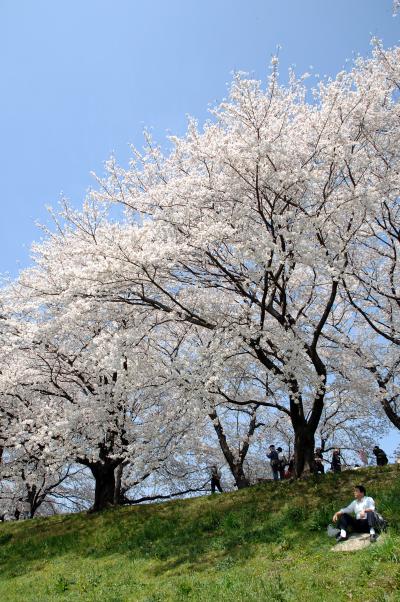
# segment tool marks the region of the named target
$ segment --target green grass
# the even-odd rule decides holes
[[[400,602],[400,471],[395,467],[374,468],[294,482],[269,483],[232,493],[152,505],[111,510],[98,514],[75,514],[0,525],[0,602],[49,602],[53,601],[106,602],[226,601],[242,602],[331,601]],[[389,532],[380,543],[358,552],[336,554],[329,551],[333,543],[326,535],[326,526],[335,511],[352,499],[352,485],[362,482],[391,523]]]

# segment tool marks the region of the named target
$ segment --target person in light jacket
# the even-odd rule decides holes
[[[354,499],[349,505],[335,513],[333,517],[333,522],[338,524],[340,531],[337,537],[338,542],[347,540],[349,526],[354,532],[363,533],[370,533],[370,542],[375,542],[377,538],[374,526],[375,524],[375,503],[372,497],[366,497],[366,488],[362,485],[356,485],[354,489]]]
[[[285,469],[288,464],[288,461],[281,447],[277,447],[278,457],[278,462],[279,462],[278,466],[278,470],[280,478],[280,480],[284,480],[285,476]]]

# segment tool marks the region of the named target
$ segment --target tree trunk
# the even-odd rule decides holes
[[[116,486],[115,481],[115,462],[107,463],[96,462],[89,464],[89,467],[95,480],[95,497],[93,506],[91,510],[94,512],[100,511],[114,505],[114,499]]]
[[[396,428],[400,430],[400,414],[396,413],[394,409],[388,399],[385,398],[380,400],[383,409],[387,417],[390,421]]]
[[[31,519],[35,517],[34,516],[37,510],[41,504],[38,501],[37,493],[37,489],[35,485],[31,486],[33,487],[27,487],[28,491],[27,496],[27,501],[29,504],[29,516]]]
[[[232,463],[234,464],[230,465],[231,471],[234,477],[236,485],[238,489],[249,487],[250,483],[243,470],[243,465],[240,463]]]
[[[243,463],[245,458],[245,454],[239,454],[239,458],[233,454],[230,448],[221,423],[215,410],[213,410],[209,415],[210,419],[212,420],[215,431],[218,437],[219,444],[233,476],[235,480],[235,483],[238,489],[249,487],[250,483],[243,470]]]
[[[309,475],[314,472],[314,459],[315,437],[314,431],[308,426],[303,424],[294,426],[295,441],[294,442],[294,454],[295,474],[296,478]]]
[[[114,505],[119,505],[122,503],[121,501],[123,497],[121,489],[122,479],[123,469],[124,467],[122,463],[115,468],[115,482],[114,501]]]

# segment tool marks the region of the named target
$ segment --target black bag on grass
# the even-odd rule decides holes
[[[378,533],[385,532],[387,532],[386,531],[388,527],[388,522],[382,515],[377,512],[373,512],[373,526]]]

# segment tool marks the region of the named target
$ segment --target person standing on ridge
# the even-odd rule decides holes
[[[269,452],[266,457],[270,460],[270,464],[273,476],[273,480],[279,480],[279,458],[278,451],[276,450],[274,445],[270,445],[269,448]]]
[[[278,446],[277,450],[278,454],[278,471],[280,476],[280,480],[284,480],[285,476],[285,468],[288,464],[288,461],[286,457],[283,452],[282,448]]]
[[[323,456],[323,452],[321,448],[316,448],[314,458],[314,472],[316,475],[319,474],[324,474],[325,470],[325,468],[323,464],[324,460]]]
[[[286,472],[285,473],[285,477],[286,479],[290,479],[294,477],[295,473],[294,457],[293,456],[289,458],[289,460]]]
[[[388,459],[386,454],[382,449],[377,446],[375,446],[372,451],[376,458],[377,467],[378,466],[384,466],[384,465],[388,464]]]
[[[341,472],[342,467],[341,465],[341,461],[340,450],[336,448],[333,452],[331,462],[331,468],[332,472],[337,473]]]
[[[221,479],[221,473],[217,466],[213,465],[212,467],[211,465],[211,493],[215,493],[216,489],[218,489],[218,491],[222,493],[223,492],[220,481]]]

